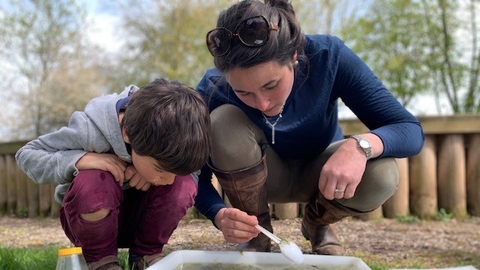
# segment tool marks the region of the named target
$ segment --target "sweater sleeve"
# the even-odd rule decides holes
[[[74,112],[67,127],[63,127],[57,131],[43,135],[36,139],[29,142],[24,146],[18,150],[15,156],[18,166],[35,182],[39,184],[51,183],[56,184],[62,184],[71,182],[78,171],[74,164],[88,151],[85,147],[88,143],[88,138],[85,134],[91,128],[85,118],[85,115],[79,112]]]
[[[195,202],[195,206],[198,211],[214,223],[215,217],[220,210],[227,207],[222,198],[212,183],[212,171],[206,164],[202,169],[199,176],[198,191]],[[219,71],[215,69],[212,69],[207,71],[196,87],[196,90],[202,94],[208,104],[210,112],[220,105],[224,103],[224,102],[211,94],[212,89],[216,89],[213,91],[220,91],[219,86],[221,78]]]
[[[338,95],[366,127],[373,133],[380,137],[384,145],[384,150],[380,157],[388,156],[401,158],[416,155],[421,151],[424,141],[424,134],[419,120],[415,117],[405,108],[400,103],[362,60],[347,47],[341,41],[337,49],[338,58],[336,59],[337,65],[334,88]]]
[[[199,177],[198,192],[195,202],[195,206],[198,211],[214,223],[215,217],[220,210],[227,207],[223,200],[216,189],[214,187],[211,181],[212,177],[212,173],[209,167],[206,164],[202,169]]]

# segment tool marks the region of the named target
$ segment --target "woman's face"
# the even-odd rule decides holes
[[[285,102],[292,90],[294,78],[293,64],[284,65],[280,65],[275,61],[271,61],[266,63],[260,64],[247,69],[241,68],[235,68],[225,73],[225,77],[227,81],[231,86],[239,99],[247,105],[251,107],[259,110],[267,116],[275,116],[282,112]]]

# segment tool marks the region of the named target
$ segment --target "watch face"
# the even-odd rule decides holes
[[[362,148],[366,148],[370,147],[370,145],[368,141],[364,140],[360,140],[360,141],[359,143]]]

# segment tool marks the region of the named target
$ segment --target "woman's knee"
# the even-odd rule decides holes
[[[256,162],[262,158],[262,150],[259,145],[264,139],[264,134],[249,118],[241,109],[236,106],[227,104],[217,108],[211,113],[212,131],[212,142],[211,161],[213,166],[218,169],[228,171],[241,169],[252,165],[252,161]]]
[[[343,199],[337,200],[343,205],[361,211],[370,211],[379,207],[395,193],[398,187],[399,173],[397,164],[394,158],[380,158],[368,162],[365,172],[360,183],[356,189],[354,197],[350,199]]]
[[[370,182],[370,186],[374,188],[374,190],[380,191],[387,199],[393,195],[397,189],[398,185],[399,177],[399,173],[398,166],[396,162],[395,158],[382,158],[380,159],[372,160],[369,164],[368,162],[362,181],[365,179],[367,183]]]
[[[254,143],[254,132],[252,132],[252,128],[254,125],[246,114],[241,109],[234,105],[226,104],[217,108],[211,113],[212,139],[214,145],[236,142],[240,144],[249,140]]]

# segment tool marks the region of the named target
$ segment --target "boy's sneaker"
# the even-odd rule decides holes
[[[107,256],[96,262],[87,263],[90,270],[122,270],[122,269],[119,264],[117,257],[113,255],[109,256]]]
[[[159,254],[147,255],[146,255],[142,257],[138,256],[134,257],[133,256],[129,256],[129,265],[131,270],[143,270],[151,266],[162,259],[165,256],[161,253],[157,253]]]

